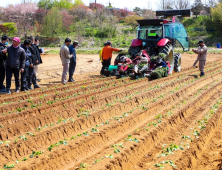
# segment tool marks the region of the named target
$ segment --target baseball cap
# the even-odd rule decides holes
[[[20,38],[18,37],[14,37],[13,40],[14,41],[18,42],[19,44],[20,42]]]
[[[105,44],[110,45],[112,44],[111,41],[106,41],[108,42]]]
[[[198,44],[203,43],[205,42],[202,40],[198,42]]]
[[[78,45],[79,47],[79,45],[78,41],[74,41],[73,44],[74,45]]]

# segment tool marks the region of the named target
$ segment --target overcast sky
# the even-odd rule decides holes
[[[154,3],[158,0],[110,0],[110,2],[113,3],[112,6],[118,8],[124,8],[126,7],[131,10],[135,8],[136,7],[145,8],[147,9],[148,7],[154,9],[156,8],[156,4]],[[0,6],[3,7],[4,7],[10,4],[16,4],[21,2],[21,0],[0,0]],[[109,1],[109,0],[97,0],[97,3],[100,3],[106,6],[108,5]],[[95,0],[83,0],[83,2],[87,5],[89,5],[90,2],[95,2]],[[38,2],[38,0],[34,0],[32,1]]]

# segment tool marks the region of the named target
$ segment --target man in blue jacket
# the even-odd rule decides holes
[[[75,47],[76,49],[79,45],[77,41],[74,41],[72,46],[71,44],[69,47],[70,56],[71,55],[73,54],[73,56],[74,57],[70,58],[69,73],[69,78],[68,82],[74,82],[75,80],[73,79],[73,75],[75,70],[76,64],[76,51]]]
[[[30,78],[30,71],[29,73],[30,67],[33,67],[33,63],[31,51],[30,53],[29,48],[31,44],[31,40],[28,39],[27,38],[21,46],[21,48],[23,48],[25,50],[26,56],[25,68],[23,73],[21,73],[21,91],[25,91],[30,89],[28,87],[30,83],[30,81],[32,81],[32,78]]]

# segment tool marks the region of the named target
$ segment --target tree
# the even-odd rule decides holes
[[[157,9],[160,10],[173,9],[174,3],[174,1],[172,0],[158,0],[156,4],[157,5]]]
[[[53,0],[40,0],[38,3],[38,7],[44,9],[51,9],[54,5]]]
[[[194,14],[194,16],[195,14],[197,19],[197,15],[199,15],[201,10],[205,9],[204,8],[203,4],[201,0],[195,0],[194,4],[192,5],[192,9],[191,10]]]
[[[35,20],[37,31],[37,32],[41,32],[42,27],[44,18],[47,14],[48,10],[42,9],[43,8],[38,8],[35,12],[34,18]]]
[[[130,25],[134,30],[138,25],[137,20],[143,19],[144,18],[136,15],[134,16],[129,16],[124,19],[125,24]]]
[[[74,0],[74,6],[83,5],[84,5],[83,1],[81,0]]]
[[[53,4],[53,7],[58,7],[64,9],[71,9],[73,5],[72,3],[67,1],[68,0],[55,0]]]
[[[8,30],[7,27],[3,26],[5,25],[0,25],[0,35],[4,35],[8,34]]]
[[[218,4],[217,4],[215,8],[211,8],[211,13],[213,24],[215,28],[215,29],[220,37],[222,33],[221,26],[222,28],[222,11],[221,13],[222,9],[222,2]]]
[[[3,26],[6,27],[7,31],[7,35],[12,36],[14,36],[17,32],[18,31],[15,23],[11,22],[9,23],[4,23]]]
[[[53,7],[55,8],[52,8],[44,18],[43,31],[42,29],[43,34],[48,35],[46,36],[52,35],[50,36],[54,37],[54,35],[59,33],[61,30],[63,21],[62,19],[62,15],[59,9],[60,8]]]
[[[67,11],[63,11],[61,12],[63,16],[63,26],[64,28],[67,32],[67,37],[68,37],[70,29],[70,27],[73,23],[73,16],[68,14],[68,12]]]
[[[188,0],[176,0],[174,6],[176,9],[186,9],[190,7],[190,1]]]
[[[38,8],[36,4],[32,3],[29,4],[24,4],[10,5],[6,7],[3,11],[4,15],[4,20],[7,21],[11,22],[15,22],[18,28],[23,29],[23,32],[26,38],[27,33],[28,29],[29,31],[31,27],[34,23],[34,16],[35,12]]]
[[[98,3],[94,4],[96,3],[90,3],[89,8],[92,9],[104,9],[105,8],[104,5]]]

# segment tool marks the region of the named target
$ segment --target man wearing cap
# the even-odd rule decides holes
[[[201,73],[200,76],[204,76],[205,75],[204,71],[204,67],[206,62],[207,52],[207,47],[204,43],[204,41],[199,41],[199,46],[197,50],[193,49],[191,50],[195,53],[198,54],[197,60],[195,62],[193,66],[195,66],[197,62],[198,60],[199,62],[199,69]]]
[[[101,71],[102,76],[104,73],[104,69],[109,67],[110,66],[111,58],[112,60],[112,55],[113,51],[119,52],[123,51],[121,49],[113,48],[111,46],[111,42],[109,41],[107,41],[106,45],[103,49],[102,54],[102,61],[103,59],[102,66],[103,64]],[[106,76],[108,76],[107,74]]]
[[[11,86],[11,81],[12,75],[13,73],[15,78],[16,92],[19,92],[19,86],[20,88],[19,81],[19,70],[22,74],[24,72],[26,57],[24,49],[23,49],[19,46],[20,42],[20,40],[18,37],[14,37],[13,40],[13,44],[3,51],[3,53],[8,53],[8,56],[6,62],[6,86],[7,94],[11,94],[10,88]]]
[[[2,52],[5,51],[6,47],[8,44],[9,39],[8,36],[4,36],[6,35],[2,36],[0,46],[0,93],[5,93],[6,91],[5,87],[3,83],[5,79],[6,67],[6,63],[7,57],[5,53]]]
[[[73,75],[75,70],[76,64],[76,51],[75,47],[76,49],[79,45],[77,41],[74,41],[72,46],[71,44],[69,47],[69,51],[71,55],[74,55],[72,56],[74,57],[70,58],[69,71],[69,78],[68,82],[74,82],[75,80],[73,79]]]

